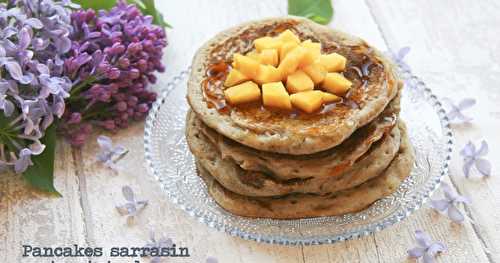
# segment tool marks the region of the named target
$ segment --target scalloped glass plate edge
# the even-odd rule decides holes
[[[193,217],[212,228],[246,240],[250,240],[272,244],[291,245],[305,245],[328,244],[334,243],[351,239],[359,238],[384,229],[401,221],[406,218],[421,207],[438,187],[443,177],[448,174],[449,165],[453,148],[453,137],[449,122],[442,104],[422,80],[412,74],[410,70],[402,64],[398,64],[398,68],[402,78],[405,82],[405,89],[412,89],[413,94],[417,93],[425,98],[426,101],[438,116],[442,131],[443,153],[442,164],[438,175],[430,178],[425,182],[424,191],[418,195],[418,198],[414,197],[413,204],[405,210],[377,222],[362,226],[353,231],[321,238],[303,236],[298,238],[291,238],[286,236],[264,235],[254,232],[246,231],[236,227],[228,227],[220,220],[211,218],[205,213],[198,213],[195,208],[170,192],[162,181],[160,174],[153,161],[152,137],[155,121],[157,120],[160,109],[171,92],[179,85],[181,81],[186,81],[191,68],[182,71],[169,82],[164,89],[160,91],[160,95],[152,107],[146,121],[144,135],[145,157],[148,171],[159,184],[169,200]]]

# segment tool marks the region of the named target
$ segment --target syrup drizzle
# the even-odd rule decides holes
[[[296,109],[289,111],[265,108],[261,102],[255,102],[239,106],[235,109],[243,113],[248,110],[248,114],[257,113],[260,115],[268,116],[272,113],[278,115],[288,115],[289,118],[296,118],[313,117],[319,115],[323,115],[335,111],[342,112],[348,109],[359,109],[363,106],[357,101],[363,101],[360,92],[353,92],[357,89],[365,90],[369,83],[372,73],[383,68],[382,64],[367,55],[373,52],[366,44],[355,46],[344,47],[344,51],[337,43],[331,42],[327,44],[323,44],[323,53],[339,52],[343,51],[344,55],[348,58],[348,64],[344,73],[344,76],[353,82],[353,86],[341,101],[325,104],[316,112],[309,114]],[[204,98],[209,108],[214,108],[223,114],[229,114],[234,107],[226,103],[223,90],[224,90],[223,83],[229,73],[231,66],[231,55],[236,52],[245,53],[249,51],[252,47],[253,40],[264,35],[274,36],[288,29],[293,31],[302,39],[306,38],[311,39],[311,36],[305,36],[294,28],[295,24],[291,22],[273,25],[269,25],[261,28],[251,28],[232,38],[214,48],[205,73],[205,78],[202,82],[202,86]],[[313,38],[311,40],[319,41]]]

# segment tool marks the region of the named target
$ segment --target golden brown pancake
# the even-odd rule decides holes
[[[221,207],[230,212],[237,215],[249,217],[256,217],[280,219],[289,219],[340,215],[359,211],[366,208],[374,202],[396,191],[400,184],[411,172],[414,162],[414,154],[411,145],[407,136],[402,136],[401,146],[397,155],[386,170],[376,177],[356,187],[347,190],[329,194],[318,195],[316,194],[292,194],[280,196],[266,197],[250,197],[237,194],[228,190],[222,186],[201,166],[197,165],[199,174],[205,182],[209,193]],[[406,128],[402,127],[402,131],[406,134]]]
[[[196,123],[191,120],[188,122],[187,131],[187,138],[188,144],[198,163],[206,170],[225,188],[235,193],[248,196],[278,196],[293,193],[309,193],[322,194],[335,192],[351,188],[361,184],[378,175],[385,170],[397,153],[399,149],[401,140],[399,127],[395,127],[392,131],[374,144],[366,154],[361,157],[359,161],[348,167],[342,173],[331,176],[313,176],[280,180],[266,173],[244,170],[230,159],[222,159],[220,154],[209,140],[200,130]]]
[[[400,96],[397,96],[377,118],[368,124],[360,128],[341,144],[333,148],[317,153],[306,155],[293,155],[268,152],[254,149],[236,142],[218,133],[214,130],[203,124],[203,122],[192,114],[188,118],[189,124],[192,120],[195,124],[212,143],[223,159],[228,159],[233,161],[245,170],[263,172],[271,175],[275,178],[281,180],[285,180],[301,178],[322,177],[335,177],[344,173],[347,169],[353,165],[355,161],[367,152],[373,144],[389,133],[396,124],[400,108]]]
[[[193,59],[191,74],[188,83],[188,101],[192,108],[204,123],[221,134],[244,145],[260,150],[295,155],[311,154],[332,148],[340,144],[356,130],[370,122],[379,115],[396,94],[398,89],[398,79],[391,63],[378,51],[359,38],[317,24],[306,19],[293,17],[253,21],[221,32],[202,46]],[[338,103],[326,105],[318,112],[310,114],[297,111],[287,112],[266,109],[258,103],[239,107],[231,107],[224,100],[222,84],[228,72],[232,56],[236,52],[245,53],[251,50],[253,39],[264,36],[273,36],[287,29],[293,30],[302,40],[309,39],[321,42],[324,53],[336,52],[346,57],[348,62],[344,74],[353,84],[345,99]]]

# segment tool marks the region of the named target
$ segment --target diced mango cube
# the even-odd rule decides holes
[[[281,79],[281,74],[279,70],[271,65],[260,65],[256,76],[254,77],[254,81],[258,83],[258,84],[262,84],[272,82],[280,81]]]
[[[311,64],[319,58],[321,54],[321,44],[319,43],[313,43],[310,39],[305,41],[300,44],[307,49],[307,51],[301,61],[300,64],[301,68]]]
[[[316,90],[313,90],[309,91],[301,92],[290,95],[291,102],[293,106],[302,110],[308,113],[311,113],[319,109],[322,105],[323,101],[322,99],[323,95],[322,96],[322,91]]]
[[[234,68],[232,68],[227,76],[225,81],[224,84],[225,87],[230,87],[248,80],[250,79],[238,70]]]
[[[249,52],[245,55],[257,61],[261,60],[260,59],[260,56],[258,52],[255,50],[253,50]]]
[[[292,107],[289,95],[285,89],[281,81],[275,82],[263,84],[262,87],[263,104],[266,106],[271,107],[289,110],[293,109]]]
[[[258,56],[259,58],[260,63],[268,65],[271,65],[275,67],[278,66],[279,60],[278,54],[278,50],[276,49],[263,49]]]
[[[267,37],[262,37],[255,40],[254,41],[254,45],[257,51],[259,51],[259,52],[265,49],[279,49],[282,45],[283,44],[281,40],[272,37],[266,36]]]
[[[299,44],[300,42],[300,40],[297,35],[294,34],[291,30],[287,29],[278,35],[278,39],[279,39],[283,42],[295,42],[293,43]]]
[[[352,82],[347,79],[342,75],[338,73],[327,73],[322,83],[322,88],[329,92],[334,94],[338,96],[344,96],[350,88],[352,84]]]
[[[313,90],[314,88],[314,84],[307,74],[300,70],[298,70],[292,74],[288,75],[286,83],[287,90],[291,93],[295,93],[304,91]]]
[[[261,96],[261,92],[257,84],[251,81],[248,81],[243,83],[229,88],[224,91],[225,98],[230,104],[234,105],[239,104],[246,103],[259,100]]]
[[[303,46],[309,50],[317,54],[318,56],[321,55],[321,43],[317,42],[313,42],[310,40],[306,40],[301,43],[302,47]]]
[[[336,53],[330,53],[332,54],[325,55],[321,55],[319,59],[320,64],[322,64],[326,68],[328,72],[339,72],[344,70],[345,68],[347,59],[343,56]]]
[[[308,65],[313,64],[319,57],[319,55],[313,51],[306,49],[306,51],[299,64],[299,66],[304,67]]]
[[[322,92],[322,95],[323,103],[327,103],[336,102],[340,101],[342,98],[336,95],[326,92]]]
[[[299,65],[299,64],[306,52],[306,48],[299,46],[297,46],[297,47],[290,51],[283,60],[282,59],[278,68],[282,74],[282,78],[284,78],[294,72],[295,72]]]
[[[256,60],[247,56],[242,55],[237,53],[235,53],[233,57],[234,67],[237,69],[246,76],[252,78],[256,76],[260,65],[260,63]]]
[[[326,76],[327,72],[326,68],[322,65],[318,63],[314,63],[307,66],[302,68],[302,69],[311,79],[314,83],[316,85],[322,82]]]
[[[287,54],[288,53],[298,46],[298,44],[294,42],[286,42],[281,46],[279,56],[280,61],[284,60]]]

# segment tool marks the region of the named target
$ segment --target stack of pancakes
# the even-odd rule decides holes
[[[286,219],[338,215],[362,210],[377,200],[394,192],[412,170],[414,157],[404,123],[399,119],[401,82],[389,60],[361,39],[319,25],[304,19],[288,17],[255,21],[224,31],[205,44],[196,54],[188,86],[188,101],[192,110],[187,114],[186,135],[189,146],[196,159],[199,174],[206,183],[210,194],[220,206],[232,213],[243,216]],[[264,36],[273,36],[289,28],[302,39],[311,39],[321,43],[324,51],[334,51],[346,57],[348,62],[344,74],[353,84],[349,92],[342,101],[324,106],[319,112],[308,114],[297,110],[286,112],[266,108],[258,104],[233,107],[224,102],[223,85],[234,52],[246,53],[252,50],[252,40]]]

